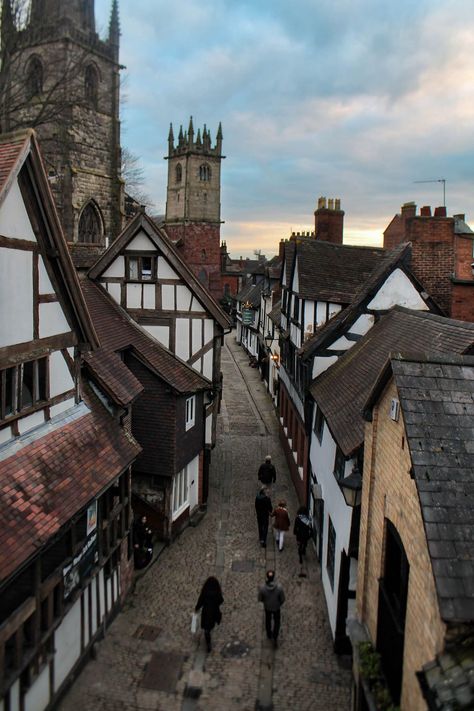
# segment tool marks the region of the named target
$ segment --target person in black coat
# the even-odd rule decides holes
[[[208,653],[211,651],[211,631],[214,627],[216,623],[220,624],[222,616],[220,609],[220,605],[224,602],[220,585],[218,581],[214,576],[210,576],[204,583],[195,608],[196,613],[202,608],[201,619],[201,627],[204,631]]]
[[[264,485],[268,486],[276,482],[276,470],[271,460],[271,455],[267,455],[265,458],[265,462],[260,465],[258,473],[258,478],[260,482]]]
[[[256,512],[260,543],[262,547],[266,547],[266,543],[269,524],[269,517],[273,511],[271,500],[268,494],[266,487],[262,487],[258,493],[255,500],[255,508]]]
[[[298,510],[294,525],[294,529],[293,531],[296,538],[300,565],[303,565],[303,556],[305,555],[308,542],[312,534],[312,530],[311,521],[309,517],[308,510],[306,507],[302,506]]]

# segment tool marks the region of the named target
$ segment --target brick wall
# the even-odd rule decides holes
[[[440,618],[435,587],[415,482],[410,477],[411,460],[409,454],[402,417],[398,423],[390,418],[391,399],[398,396],[393,381],[387,388],[374,412],[373,422],[366,425],[365,452],[357,593],[357,612],[359,620],[365,624],[374,644],[376,640],[379,579],[383,573],[384,537],[385,518],[389,519],[396,528],[401,539],[410,565],[404,652],[401,708],[413,711],[424,711],[426,706],[415,674],[443,648],[445,626]]]
[[[451,314],[452,318],[472,322],[474,322],[474,280],[472,284],[453,284],[452,289]]]
[[[220,247],[220,225],[203,222],[186,224],[182,223],[171,223],[166,225],[166,232],[172,241],[180,241],[178,249],[183,259],[202,283],[208,288],[214,298],[219,299],[222,295]]]

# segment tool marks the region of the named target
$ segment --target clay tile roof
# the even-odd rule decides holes
[[[120,406],[125,406],[131,403],[144,389],[142,385],[122,361],[118,355],[113,352],[102,349],[89,352],[84,356],[84,360],[93,378],[98,384],[115,403]]]
[[[423,359],[400,356],[390,362],[399,397],[424,524],[436,587],[441,616],[444,621],[457,624],[474,621],[474,476],[474,358],[433,354],[429,352]]]
[[[65,418],[63,425],[48,429],[48,433],[26,444],[11,456],[0,461],[0,565],[0,582],[7,578],[42,547],[78,512],[100,495],[132,462],[140,451],[140,447],[106,412],[99,404],[96,410],[87,411],[83,406],[83,414],[74,419]]]
[[[451,352],[461,354],[468,352],[474,343],[474,324],[449,319],[426,312],[414,311],[395,306],[391,311],[380,319],[365,336],[330,367],[313,381],[310,387],[311,394],[323,413],[333,436],[346,456],[353,454],[361,445],[364,439],[364,429],[363,408],[379,373],[392,353],[405,350]]]
[[[32,131],[23,131],[13,134],[5,134],[0,137],[0,197],[10,181],[8,180],[13,177],[22,163],[29,149],[30,140],[32,135]]]
[[[209,381],[163,346],[143,329],[104,291],[102,287],[85,278],[81,281],[81,285],[88,309],[97,332],[100,336],[100,345],[105,350],[116,352],[131,349],[141,356],[152,370],[175,390],[182,393],[193,392],[207,389],[212,386]]]
[[[297,242],[296,253],[298,263],[299,297],[312,300],[321,300],[345,304],[350,303],[363,284],[386,254],[385,249],[359,246],[340,245],[312,239],[305,239]]]

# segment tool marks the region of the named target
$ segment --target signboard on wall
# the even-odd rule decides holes
[[[252,309],[251,309],[246,308],[242,309],[242,323],[245,325],[252,325],[254,321],[254,313]]]
[[[95,530],[86,540],[84,546],[80,551],[73,559],[71,563],[63,568],[64,598],[67,599],[72,593],[76,589],[80,586],[83,579],[89,576],[93,566],[98,561],[97,542],[97,531]]]

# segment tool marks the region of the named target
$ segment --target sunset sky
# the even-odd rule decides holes
[[[232,256],[250,255],[258,248],[271,257],[280,239],[288,237],[292,230],[311,230],[318,196],[339,197],[345,213],[345,242],[380,244],[383,230],[404,202],[413,200],[419,205],[443,205],[442,182],[418,183],[414,181],[446,179],[447,214],[466,213],[467,222],[474,221],[473,187],[474,181],[474,4],[473,0],[241,0],[181,0],[173,5],[162,0],[120,0],[121,36],[121,62],[127,67],[123,73],[122,144],[140,158],[146,178],[146,189],[160,214],[165,209],[167,135],[172,121],[176,136],[181,123],[186,128],[191,114],[196,129],[206,123],[214,141],[219,120],[223,126],[222,233]],[[112,0],[96,0],[97,27],[102,36],[106,33]]]

